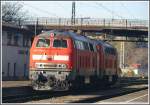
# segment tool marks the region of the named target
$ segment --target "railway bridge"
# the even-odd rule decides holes
[[[34,34],[36,35],[42,32],[43,31],[56,29],[61,30],[71,30],[75,32],[79,32],[81,34],[87,35],[92,37],[96,36],[103,36],[104,40],[110,40],[108,39],[104,39],[107,37],[105,36],[111,35],[117,37],[124,37],[123,41],[141,41],[147,42],[148,40],[148,21],[144,20],[136,20],[118,19],[98,19],[80,18],[76,18],[75,20],[75,24],[73,24],[71,23],[71,19],[67,18],[36,18],[38,19],[34,19],[28,20],[23,22],[23,25],[27,26],[29,29],[34,30]],[[111,40],[118,41],[118,40],[111,39]],[[128,40],[131,39],[131,38],[133,37],[133,39],[132,40]],[[97,38],[99,37],[95,37]]]

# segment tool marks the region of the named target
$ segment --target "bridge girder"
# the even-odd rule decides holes
[[[115,36],[128,37],[146,38],[148,38],[148,29],[144,28],[146,29],[134,28],[126,28],[114,27],[110,27],[94,26],[51,26],[53,25],[49,26],[51,25],[45,26],[39,25],[35,28],[37,29],[37,33],[39,33],[43,30],[51,30],[55,29],[62,30],[71,30],[75,31],[75,32],[79,30],[84,33],[87,32],[96,32],[94,33],[98,32],[108,34]],[[28,26],[30,30],[34,30],[35,26],[31,25],[29,26]]]

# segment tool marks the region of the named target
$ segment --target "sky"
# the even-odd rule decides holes
[[[149,2],[147,1],[76,1],[76,17],[79,18],[83,17],[98,18],[104,18],[125,19],[133,19],[148,20],[149,18]],[[56,17],[71,18],[72,8],[72,1],[17,1],[20,2],[23,6],[23,10],[28,12],[29,15],[33,17]]]

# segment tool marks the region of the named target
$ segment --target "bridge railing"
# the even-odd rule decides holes
[[[71,23],[71,19],[69,18],[47,18],[41,17],[43,18],[36,18],[24,21],[23,24],[24,25],[36,25],[34,24],[43,25],[51,25],[66,26],[83,26],[81,25],[86,26],[84,25],[89,26],[98,26],[113,27],[146,27],[147,29],[148,25],[148,20],[136,20],[120,19],[105,19],[91,18],[93,19],[89,18],[91,19],[77,18],[75,20],[75,24],[73,24]]]

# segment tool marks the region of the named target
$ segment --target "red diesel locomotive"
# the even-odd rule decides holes
[[[116,49],[106,42],[94,40],[88,38],[82,35],[78,35],[75,33],[67,31],[61,31],[54,30],[50,31],[44,32],[39,35],[35,37],[31,48],[30,51],[30,69],[29,73],[30,78],[32,81],[32,86],[34,90],[67,90],[72,87],[80,87],[84,85],[85,84],[100,85],[109,84],[109,85],[113,84],[117,81],[118,75],[117,53]]]

